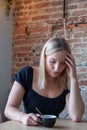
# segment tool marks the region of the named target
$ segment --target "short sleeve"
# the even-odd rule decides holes
[[[70,93],[70,90],[68,89],[67,88],[64,92],[65,97],[68,93]]]
[[[13,78],[14,81],[16,81],[22,85],[25,90],[27,90],[32,86],[33,72],[33,68],[29,66],[27,66],[23,68],[17,73],[15,75]]]

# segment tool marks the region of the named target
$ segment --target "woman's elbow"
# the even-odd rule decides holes
[[[76,116],[72,118],[72,121],[76,122],[80,122],[81,121],[81,117],[76,117]]]
[[[72,121],[79,122],[80,122],[84,113],[85,109],[84,105],[83,105],[80,110],[76,111],[74,114],[74,111],[71,115],[71,117]]]
[[[5,108],[4,113],[5,117],[7,117],[7,108]]]
[[[80,122],[82,118],[83,114],[83,111],[82,113],[76,114],[71,117],[72,121],[76,122]]]
[[[8,118],[10,116],[8,116],[10,112],[11,111],[9,106],[7,104],[4,110],[4,116]]]

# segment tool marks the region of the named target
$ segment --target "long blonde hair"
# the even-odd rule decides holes
[[[50,39],[49,39],[44,46],[42,50],[40,59],[39,70],[39,74],[38,85],[40,89],[44,89],[46,85],[46,76],[45,61],[45,56],[55,53],[57,51],[65,50],[70,53],[71,53],[70,48],[65,39],[63,38],[59,38],[55,37]],[[63,86],[66,86],[67,81],[65,80],[67,80],[67,76],[65,70],[60,74],[61,79],[61,83],[65,82],[64,83],[65,85]]]

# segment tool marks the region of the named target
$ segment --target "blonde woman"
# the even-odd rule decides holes
[[[39,125],[40,119],[39,121],[40,114],[37,113],[36,107],[44,114],[53,114],[57,116],[57,118],[64,108],[66,103],[68,110],[68,111],[70,118],[74,121],[80,121],[82,117],[84,110],[84,106],[79,90],[78,82],[76,72],[76,67],[75,62],[70,50],[69,46],[65,40],[66,39],[60,38],[51,38],[51,39],[47,41],[42,50],[40,59],[40,63],[39,67],[27,66],[21,69],[14,77],[14,83],[12,87],[11,91],[9,95],[5,110],[5,116],[10,119],[13,120],[19,121],[26,125]],[[24,112],[19,111],[19,106],[22,100],[23,100],[24,106]]]

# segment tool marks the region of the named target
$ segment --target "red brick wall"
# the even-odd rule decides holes
[[[21,68],[24,66],[29,65],[38,65],[39,63],[39,58],[41,50],[42,47],[47,40],[55,35],[64,37],[63,20],[63,0],[14,0],[13,3],[13,39],[12,50],[13,54],[12,59],[12,76]],[[79,84],[82,86],[87,86],[87,0],[66,0],[66,27],[66,38],[72,50],[73,55],[74,55],[77,67],[78,76]]]

